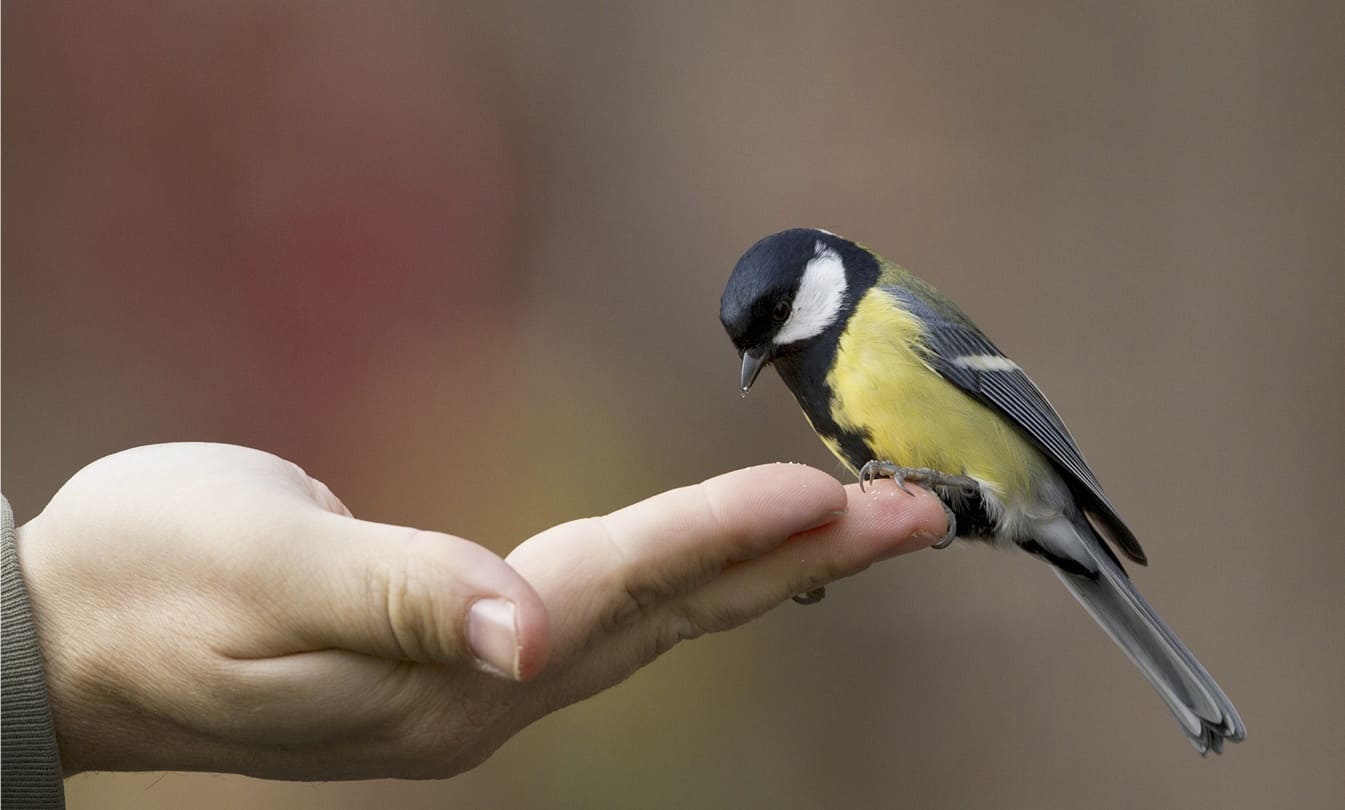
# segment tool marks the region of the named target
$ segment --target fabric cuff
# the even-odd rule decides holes
[[[7,808],[64,808],[62,775],[42,659],[31,607],[19,564],[13,515],[8,501],[0,497],[3,504],[2,614],[0,618],[0,651],[2,658],[0,690],[0,803]]]

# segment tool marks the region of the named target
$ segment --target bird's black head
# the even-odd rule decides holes
[[[768,236],[755,244],[739,260],[722,295],[720,319],[744,361],[741,383],[744,395],[764,365],[803,348],[822,335],[836,332],[852,310],[855,299],[876,281],[880,268],[870,252],[841,237],[816,229],[791,229]]]

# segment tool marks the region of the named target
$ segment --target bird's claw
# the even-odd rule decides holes
[[[810,590],[802,594],[798,594],[792,597],[793,602],[802,605],[812,605],[820,602],[826,597],[826,589],[824,585]]]
[[[937,550],[941,550],[949,547],[956,538],[957,532],[957,522],[955,513],[952,509],[942,498],[937,498],[945,513],[948,527],[945,536],[931,545],[930,547]]]
[[[867,491],[867,486],[876,478],[890,478],[905,494],[912,494],[905,484],[909,482],[925,486],[934,492],[945,512],[948,528],[946,535],[930,547],[936,549],[943,549],[951,545],[957,534],[956,514],[936,489],[940,487],[957,489],[967,496],[976,494],[980,487],[975,480],[965,476],[957,476],[927,468],[912,468],[902,467],[891,462],[873,460],[866,463],[859,472],[860,491]]]

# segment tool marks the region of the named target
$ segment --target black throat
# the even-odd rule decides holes
[[[788,350],[776,357],[774,364],[781,378],[793,394],[816,432],[822,437],[836,444],[853,470],[857,470],[875,456],[868,443],[869,433],[844,429],[832,418],[831,407],[833,393],[826,380],[834,359],[848,313],[844,316],[820,335],[797,348]]]

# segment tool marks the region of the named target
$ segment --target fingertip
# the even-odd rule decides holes
[[[947,531],[943,509],[936,495],[909,485],[907,493],[889,481],[878,481],[865,492],[855,484],[837,488],[844,497],[844,515],[833,513],[830,519],[812,529],[793,534],[786,543],[767,549],[756,557],[729,568],[696,595],[697,615],[713,617],[706,626],[721,629],[732,627],[767,610],[788,598],[860,572],[879,561],[928,547]]]
[[[848,520],[857,530],[869,533],[887,547],[887,557],[927,548],[946,535],[948,529],[947,518],[939,498],[928,490],[908,484],[905,492],[892,481],[878,480],[869,485],[863,492],[856,483],[845,487],[849,506]]]
[[[545,666],[550,650],[550,623],[548,613],[540,597],[529,583],[506,561],[500,560],[502,569],[492,585],[479,581],[475,584],[480,595],[468,598],[464,634],[469,649],[479,668],[495,676],[514,681],[525,681],[537,675]]]

